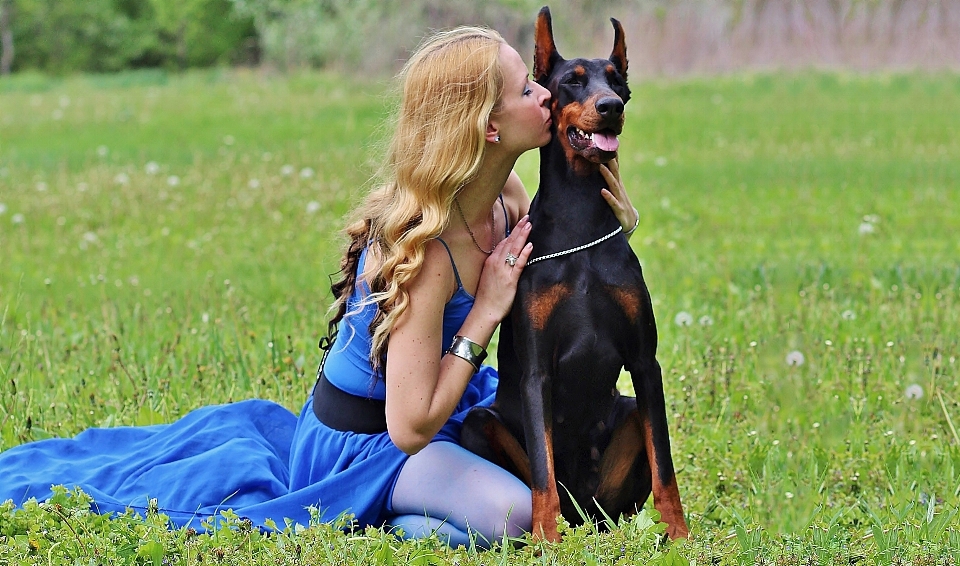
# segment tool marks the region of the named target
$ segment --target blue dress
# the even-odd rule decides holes
[[[0,501],[12,500],[17,507],[32,498],[42,501],[52,496],[51,485],[78,487],[93,498],[92,510],[102,513],[121,513],[128,509],[144,513],[152,498],[174,526],[202,529],[201,521],[229,509],[264,529],[274,523],[282,529],[288,520],[306,526],[311,520],[311,508],[317,509],[321,521],[333,521],[344,513],[351,514],[359,526],[380,525],[393,514],[390,508],[393,487],[407,456],[393,444],[387,433],[365,434],[335,430],[323,425],[314,414],[312,394],[298,416],[276,403],[257,399],[196,409],[171,424],[86,430],[72,439],[50,439],[18,446],[0,453]],[[330,382],[347,392],[383,400],[385,392],[382,380],[376,379],[366,356],[370,349],[369,322],[377,310],[374,304],[361,305],[360,299],[366,288],[360,284],[351,296],[348,310],[323,371]],[[498,379],[495,368],[483,365],[470,381],[454,413],[433,440],[458,442],[463,418],[472,406],[492,404]],[[444,309],[443,344],[449,344],[475,301],[463,287],[454,264],[458,288]]]

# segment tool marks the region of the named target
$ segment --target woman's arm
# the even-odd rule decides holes
[[[615,158],[606,165],[601,165],[600,170],[609,188],[601,188],[601,194],[613,211],[623,228],[624,233],[629,239],[639,222],[639,213],[632,204],[620,178],[618,163]],[[529,213],[530,199],[518,175],[513,170],[504,186],[503,193],[508,210],[515,214],[516,219]]]
[[[440,243],[428,242],[423,268],[408,286],[409,304],[391,332],[387,351],[386,380],[386,416],[389,435],[396,446],[408,454],[415,454],[428,444],[452,414],[475,370],[469,362],[452,354],[437,357],[450,344],[441,344],[443,312],[453,280],[449,259]],[[516,283],[532,249],[526,242],[529,231],[529,223],[524,217],[508,238],[499,243],[484,265],[475,302],[458,333],[485,348],[498,324],[510,309],[516,292]],[[514,268],[505,261],[508,251],[519,257]]]

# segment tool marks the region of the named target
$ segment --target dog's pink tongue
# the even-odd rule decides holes
[[[595,132],[593,136],[593,140],[596,147],[603,151],[612,152],[617,150],[619,146],[619,140],[615,134],[608,134],[599,132]]]

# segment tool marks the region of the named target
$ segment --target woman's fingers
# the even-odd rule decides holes
[[[626,232],[636,225],[638,214],[633,207],[620,179],[619,164],[615,159],[600,167],[600,172],[609,187],[601,189],[601,195],[611,208]]]

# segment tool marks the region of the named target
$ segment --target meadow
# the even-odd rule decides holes
[[[953,75],[805,73],[646,81],[636,77],[620,154],[622,174],[642,219],[633,243],[654,299],[674,456],[692,540],[670,545],[648,509],[604,535],[589,527],[568,530],[562,544],[504,545],[492,551],[449,550],[433,539],[402,543],[376,529],[348,534],[323,524],[265,535],[228,516],[232,527],[207,534],[166,530],[163,515],[93,516],[82,493],[62,491],[51,502],[18,509],[0,503],[0,560],[5,564],[349,564],[956,564],[960,562],[960,156],[960,77]],[[338,265],[343,218],[371,185],[393,99],[383,82],[319,73],[279,75],[256,71],[203,71],[176,75],[146,71],[56,79],[24,74],[0,80],[0,451],[36,439],[73,435],[89,427],[164,423],[200,406],[261,396],[298,411],[312,386],[329,304],[329,277]],[[529,192],[536,190],[538,158],[532,151],[517,166]]]

